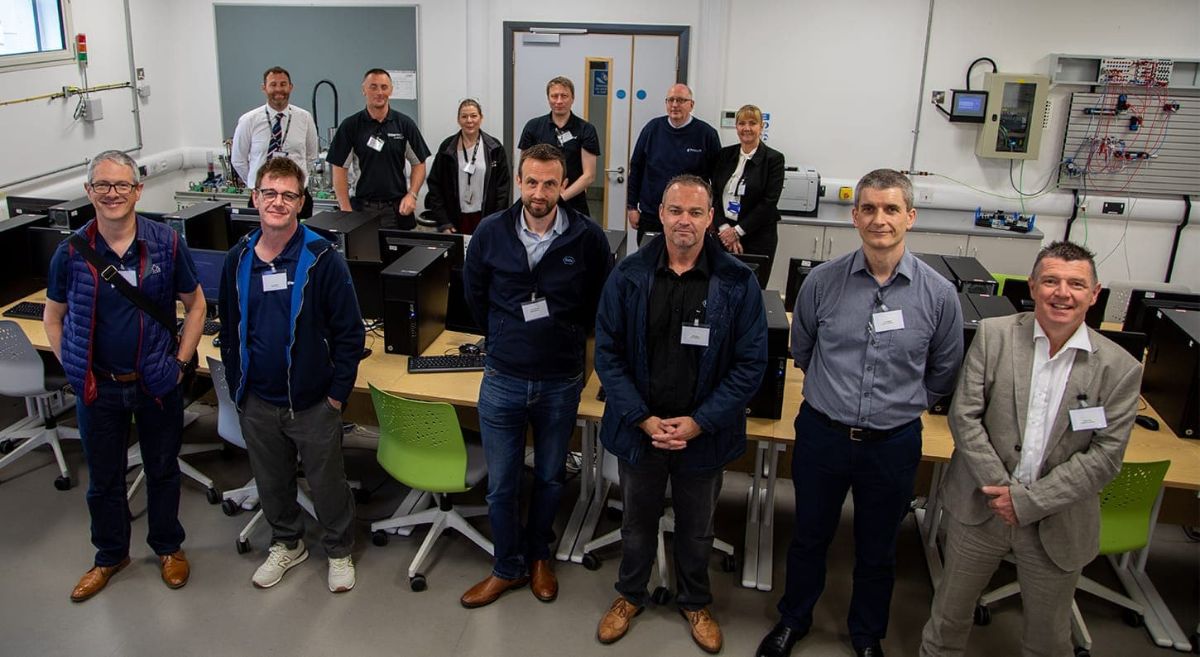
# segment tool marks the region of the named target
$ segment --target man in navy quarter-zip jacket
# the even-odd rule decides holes
[[[464,290],[467,301],[479,325],[487,329],[487,357],[478,406],[488,473],[488,506],[495,550],[493,573],[464,593],[460,602],[469,609],[492,603],[504,592],[531,582],[534,595],[545,603],[557,597],[557,583],[551,565],[552,524],[560,501],[566,452],[575,425],[583,379],[585,340],[594,322],[598,300],[612,261],[606,237],[598,224],[558,201],[566,171],[561,150],[540,143],[522,151],[516,182],[522,193],[520,202],[483,220],[470,241],[464,267]],[[532,424],[535,455],[533,491],[526,525],[521,527],[518,501],[521,469],[524,461],[526,427]]]
[[[354,502],[345,475],[341,449],[341,408],[352,392],[365,335],[348,267],[331,243],[298,223],[297,214],[303,202],[304,172],[289,158],[272,158],[258,171],[254,194],[263,227],[245,237],[228,253],[222,276],[219,309],[221,319],[221,351],[230,393],[239,408],[240,422],[265,516],[272,528],[272,542],[267,559],[252,576],[253,585],[263,589],[276,585],[287,571],[309,557],[303,542],[305,520],[296,495],[297,455],[303,468],[322,533],[322,545],[328,558],[328,587],[331,592],[349,591],[356,583],[350,554],[353,543]]]

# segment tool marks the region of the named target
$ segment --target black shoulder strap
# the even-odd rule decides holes
[[[100,278],[113,285],[124,296],[138,308],[165,327],[170,335],[175,335],[177,331],[177,324],[174,316],[152,302],[146,295],[120,275],[116,267],[108,263],[77,233],[72,233],[69,242],[99,273]]]

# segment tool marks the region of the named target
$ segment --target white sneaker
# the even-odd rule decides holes
[[[255,586],[261,588],[269,588],[278,583],[289,569],[305,561],[309,555],[304,543],[300,541],[295,549],[288,549],[285,544],[279,542],[273,543],[270,547],[267,559],[254,573],[252,581]]]
[[[355,572],[355,568],[351,556],[341,558],[329,558],[328,575],[328,587],[331,592],[337,593],[349,591],[354,587],[356,581]]]

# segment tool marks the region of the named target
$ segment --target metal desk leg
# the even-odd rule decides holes
[[[1117,568],[1117,574],[1133,599],[1143,604],[1146,610],[1145,626],[1157,646],[1167,648],[1172,647],[1180,651],[1191,651],[1191,643],[1173,616],[1145,571],[1145,567],[1151,545],[1149,540],[1145,547],[1134,553],[1133,565],[1128,560],[1121,562],[1126,568]],[[1163,496],[1161,489],[1150,516],[1156,520]],[[1153,531],[1149,537],[1152,541]]]
[[[934,463],[930,486],[930,491],[925,501],[924,508],[918,508],[914,510],[914,515],[918,529],[920,533],[931,581],[935,589],[940,585],[943,572],[943,563],[937,542],[938,532],[941,516],[941,507],[938,493],[942,471],[945,466],[941,463]]]
[[[759,591],[771,591],[773,583],[773,529],[775,494],[778,476],[778,453],[785,451],[785,445],[778,443],[769,443],[765,460],[767,479],[764,491],[764,498],[760,511],[758,573],[756,586]]]
[[[758,579],[759,557],[759,528],[762,511],[761,507],[764,455],[768,447],[768,441],[758,440],[756,444],[755,461],[752,482],[747,492],[747,507],[743,563],[742,586],[748,588],[756,588]]]
[[[602,448],[598,440],[598,429],[592,422],[591,441],[592,459],[591,488],[590,501],[582,523],[579,530],[578,538],[573,549],[570,554],[570,560],[575,563],[582,563],[585,545],[594,537],[600,514],[603,511],[611,484],[602,477]],[[582,487],[585,482],[580,482]]]
[[[579,496],[557,547],[556,559],[560,561],[569,561],[576,544],[580,540],[580,531],[582,523],[592,499],[592,482],[598,472],[598,458],[595,448],[594,423],[584,420],[581,424],[581,453],[583,461],[581,464]]]

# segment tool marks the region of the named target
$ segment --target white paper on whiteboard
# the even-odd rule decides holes
[[[404,100],[415,100],[417,96],[416,94],[417,72],[413,70],[388,70],[392,79],[393,91],[390,98]]]

